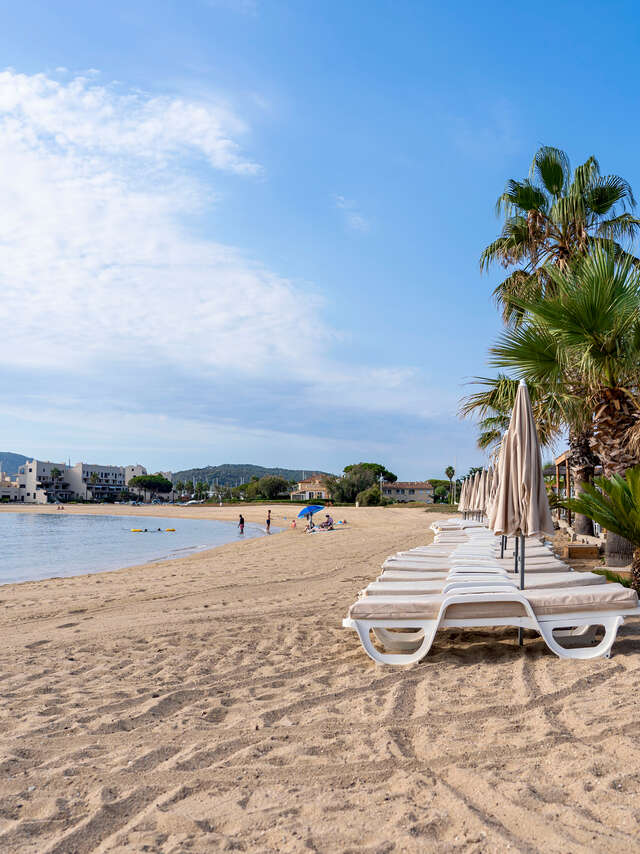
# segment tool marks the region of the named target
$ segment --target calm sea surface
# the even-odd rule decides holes
[[[0,584],[91,573],[122,568],[151,561],[180,557],[237,540],[264,536],[265,532],[259,525],[246,524],[243,538],[239,534],[236,523],[232,522],[142,516],[114,516],[20,513],[1,512],[0,517]],[[132,528],[149,528],[149,533],[131,533]],[[165,528],[176,528],[175,532],[165,532]]]

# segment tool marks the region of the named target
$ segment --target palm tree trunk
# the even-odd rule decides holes
[[[640,594],[640,548],[637,548],[633,553],[631,572],[631,587]]]
[[[594,430],[590,426],[585,429],[569,431],[570,464],[574,474],[576,497],[583,491],[584,484],[592,481],[596,464],[598,460],[591,447],[591,442]],[[592,536],[594,531],[592,520],[581,514],[575,514],[573,527],[576,534]]]
[[[606,567],[620,567],[629,565],[632,561],[634,553],[634,547],[632,543],[619,535],[607,530],[605,546]]]
[[[585,483],[590,483],[593,479],[594,471],[594,467],[588,467],[590,468],[574,469],[575,493],[578,498],[583,491]],[[575,513],[573,523],[574,532],[579,535],[588,536],[593,536],[594,533],[593,522],[590,518],[582,514]]]
[[[627,438],[628,430],[637,423],[638,417],[637,410],[625,392],[618,388],[605,388],[602,393],[594,414],[594,450],[601,459],[605,476],[610,477],[616,473],[624,476],[626,470],[639,463],[638,455],[631,450]],[[606,566],[618,567],[629,564],[632,559],[634,548],[629,541],[608,531],[605,547]]]

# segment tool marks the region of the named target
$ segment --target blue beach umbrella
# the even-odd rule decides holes
[[[322,511],[325,507],[321,505],[309,505],[301,510],[298,515],[298,518],[310,517],[310,522],[312,522],[312,518],[313,514]]]

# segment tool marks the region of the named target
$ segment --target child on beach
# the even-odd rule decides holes
[[[242,534],[244,533],[244,526],[245,522],[244,518],[241,513],[239,516],[239,523],[238,525],[239,533]]]

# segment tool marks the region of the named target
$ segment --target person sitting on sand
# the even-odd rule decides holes
[[[326,513],[326,517],[324,522],[320,524],[320,527],[327,530],[332,530],[334,526],[334,521],[330,515]]]
[[[305,533],[313,532],[316,528],[315,524],[310,520],[305,528]]]

